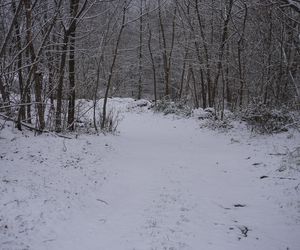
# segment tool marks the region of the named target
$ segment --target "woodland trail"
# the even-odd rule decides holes
[[[22,223],[33,227],[26,234],[16,231],[10,234],[9,240],[0,239],[3,249],[16,249],[20,246],[35,250],[50,249],[73,250],[150,249],[212,249],[216,250],[253,249],[296,249],[300,244],[299,235],[300,231],[298,205],[289,203],[293,182],[283,179],[260,178],[274,173],[279,164],[279,157],[269,155],[276,141],[259,139],[244,138],[243,134],[223,134],[199,128],[196,120],[186,119],[174,119],[150,112],[143,113],[126,113],[124,119],[120,124],[120,136],[81,136],[76,140],[64,140],[60,138],[36,137],[24,152],[24,156],[5,166],[12,179],[22,179],[18,183],[34,194],[27,203],[22,203],[13,209],[8,207],[1,211],[13,220],[20,210],[30,215],[22,219]],[[27,177],[18,166],[13,173],[11,168],[28,162],[28,167],[33,174]],[[25,146],[26,139],[20,138],[13,144],[16,150]],[[10,191],[6,185],[7,199],[17,194],[13,185]],[[13,240],[13,236],[19,236],[18,240]],[[14,248],[14,242],[21,243]],[[4,156],[9,160],[10,154]]]

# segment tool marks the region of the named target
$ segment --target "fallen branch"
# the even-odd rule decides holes
[[[106,203],[106,201],[101,199],[97,199],[97,201],[99,201],[107,205],[109,205],[107,201]]]
[[[270,178],[274,179],[289,180],[298,180],[298,179],[290,177],[273,177],[271,176]],[[269,176],[264,175],[259,178],[261,179],[269,178]]]
[[[60,134],[53,132],[52,132],[48,130],[42,130],[35,127],[30,124],[23,122],[21,122],[21,125],[26,128],[32,131],[37,132],[41,134],[44,133],[48,133],[56,136],[59,137],[67,139],[73,139],[73,138]],[[9,117],[8,116],[1,113],[0,112],[0,117],[4,118],[6,120],[13,121],[11,122],[16,122],[13,118]]]
[[[286,153],[271,153],[268,155],[275,156],[284,156],[288,154]]]

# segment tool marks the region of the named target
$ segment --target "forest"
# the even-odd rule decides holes
[[[300,240],[300,0],[0,0],[0,250],[267,250],[299,250]]]
[[[299,25],[300,2],[295,0],[268,0],[262,1],[228,0],[224,1],[214,0],[113,0],[109,1],[93,0],[72,0],[68,1],[46,0],[3,0],[0,7],[1,23],[0,31],[1,57],[0,67],[1,113],[14,120],[18,128],[22,130],[22,123],[31,123],[39,130],[47,129],[58,132],[75,129],[76,125],[76,99],[105,100],[100,121],[95,118],[94,124],[95,128],[105,129],[107,116],[106,111],[106,99],[114,96],[138,99],[144,98],[155,102],[163,100],[183,103],[193,108],[214,108],[221,118],[225,109],[235,112],[245,112],[249,109],[259,110],[264,109],[299,110],[300,86],[299,64],[300,56]]]

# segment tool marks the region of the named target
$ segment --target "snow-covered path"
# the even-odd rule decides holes
[[[25,233],[16,228],[10,231],[10,236],[5,229],[0,230],[0,249],[31,249],[37,250],[50,249],[71,250],[152,249],[212,249],[216,250],[249,249],[299,249],[300,243],[300,209],[299,194],[294,188],[299,180],[278,179],[275,172],[280,163],[280,157],[268,155],[273,152],[282,151],[284,145],[294,144],[292,140],[282,136],[278,140],[258,138],[243,138],[238,134],[228,135],[199,129],[196,120],[187,119],[172,119],[150,112],[141,114],[127,113],[120,126],[120,136],[97,137],[85,136],[75,140],[65,140],[48,137],[35,137],[20,160],[15,158],[13,166],[23,165],[30,156],[27,152],[32,152],[34,160],[38,151],[44,160],[38,164],[42,170],[33,165],[29,175],[25,169],[11,172],[9,160],[12,152],[8,152],[8,146],[4,145],[5,158],[8,164],[1,164],[6,182],[1,183],[2,193],[5,188],[10,197],[4,197],[1,201],[8,203],[14,188],[13,180],[17,180],[25,190],[32,187],[31,194],[22,194],[29,199],[26,203],[7,205],[1,210],[5,214],[0,219],[0,226],[4,227],[4,222],[9,225],[14,219],[19,208],[23,209],[20,216],[24,216],[23,221],[29,229]],[[14,148],[26,144],[26,138],[17,138]],[[275,178],[260,179],[264,174]],[[52,144],[55,148],[50,152],[46,149]],[[34,176],[44,177],[37,181]],[[279,140],[283,145],[275,145]]]
[[[264,249],[285,249],[292,246],[299,246],[298,234],[300,227],[287,225],[285,217],[269,198],[277,192],[275,188],[264,191],[265,186],[260,177],[261,170],[256,170],[255,163],[263,161],[267,163],[265,152],[256,152],[256,146],[233,144],[231,138],[197,129],[197,124],[190,121],[163,119],[150,113],[146,116],[133,116],[125,120],[122,129],[122,137],[117,139],[119,143],[117,151],[122,153],[112,162],[118,176],[111,185],[106,185],[104,193],[110,194],[110,203],[119,205],[112,211],[108,208],[109,212],[107,224],[111,230],[104,227],[100,234],[107,235],[101,248],[116,249],[118,245],[123,249],[251,249],[255,248]],[[254,154],[256,159],[248,158]]]

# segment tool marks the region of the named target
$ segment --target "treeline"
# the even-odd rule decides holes
[[[166,99],[186,102],[195,107],[212,107],[218,110],[229,109],[233,111],[246,109],[251,103],[262,103],[270,108],[286,106],[290,109],[299,109],[300,91],[300,2],[296,0],[224,0],[104,0],[2,0],[0,4],[0,88],[1,94],[0,105],[1,113],[14,119],[20,130],[23,124],[33,123],[40,130],[47,129],[59,132],[63,130],[74,130],[76,121],[76,98],[88,98],[94,100],[94,105],[99,98],[104,98],[104,102],[100,125],[103,130],[106,123],[106,108],[107,98],[111,96],[130,96],[138,99],[145,98],[155,100]]]

